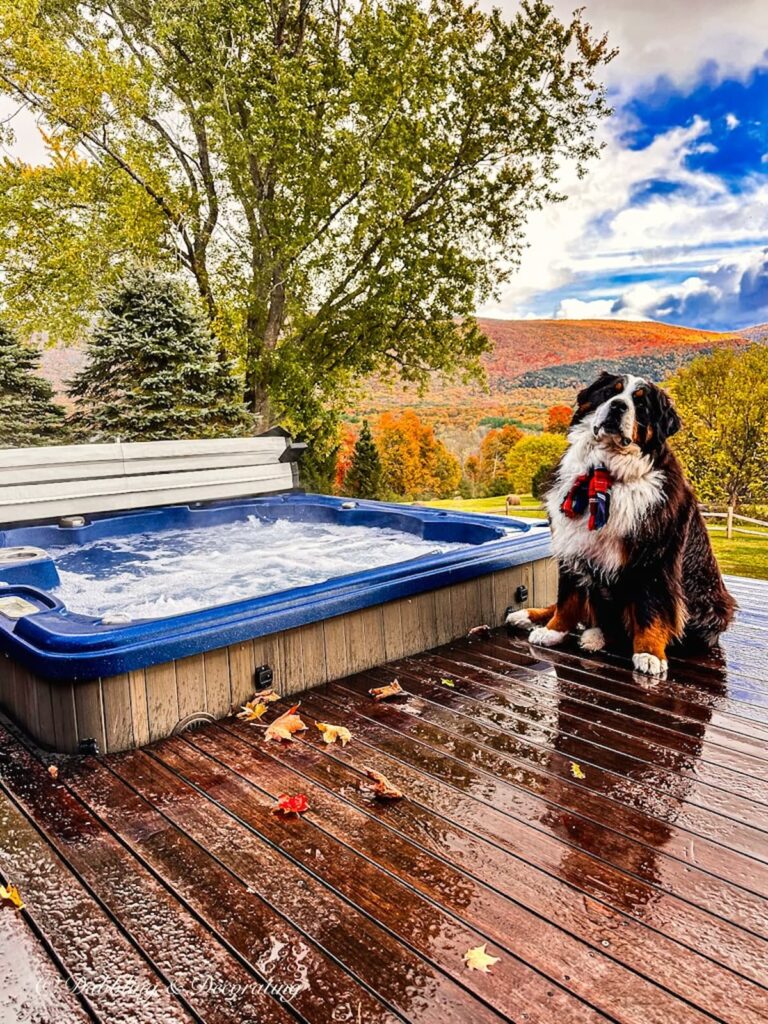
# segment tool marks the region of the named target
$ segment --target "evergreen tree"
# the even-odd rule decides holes
[[[136,268],[105,296],[100,315],[87,347],[88,362],[70,384],[69,392],[77,406],[73,422],[79,434],[92,439],[156,440],[245,435],[252,431],[253,423],[242,402],[242,385],[233,374],[232,367],[217,358],[217,345],[201,312],[197,310],[185,288],[173,278]]]
[[[347,493],[356,497],[373,499],[378,497],[380,492],[382,469],[378,451],[371,432],[368,421],[364,419],[360,435],[355,444],[349,469],[345,477],[344,488]]]
[[[61,443],[66,440],[64,410],[53,401],[53,392],[49,382],[37,374],[41,356],[38,351],[20,342],[5,325],[0,324],[0,447],[22,447]]]

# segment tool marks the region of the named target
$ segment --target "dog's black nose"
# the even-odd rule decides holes
[[[620,411],[626,409],[626,403],[622,399],[616,398],[611,401],[609,408],[615,411]]]

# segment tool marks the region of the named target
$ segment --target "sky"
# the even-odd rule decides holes
[[[578,3],[552,0],[559,17],[567,18],[574,6],[586,6],[585,18],[620,51],[605,73],[614,115],[600,130],[606,148],[582,181],[567,166],[560,181],[568,200],[532,216],[527,235],[528,246],[518,271],[498,298],[478,311],[484,315],[508,318],[584,318],[648,320],[728,331],[768,321],[768,4],[754,0],[582,0]],[[513,0],[501,0],[501,7],[511,14],[517,4]]]
[[[600,130],[605,149],[581,181],[570,167],[562,167],[560,186],[569,199],[531,216],[522,264],[497,299],[477,310],[482,315],[506,318],[611,318],[655,321],[729,331],[768,321],[768,2],[760,0],[551,0],[558,16],[566,20],[575,6],[585,6],[585,18],[621,52],[606,69],[606,82],[615,114]],[[31,116],[15,117],[16,153],[33,162],[45,159],[44,146]],[[479,0],[485,6],[499,5],[511,16],[518,0]],[[0,100],[0,117],[16,107]]]

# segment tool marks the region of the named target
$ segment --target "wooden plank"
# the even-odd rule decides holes
[[[73,684],[65,682],[56,681],[51,683],[51,699],[56,751],[67,753],[77,753],[78,741],[78,736]]]
[[[102,698],[105,727],[105,750],[112,752],[131,748],[135,743],[131,702],[131,683],[129,673],[101,679]]]
[[[141,746],[149,742],[150,738],[149,725],[149,716],[147,703],[146,674],[144,669],[128,672],[133,737],[135,746]]]
[[[402,601],[395,601],[382,604],[382,613],[386,661],[393,660],[402,656],[406,653],[405,639],[403,631],[401,612]]]
[[[444,908],[446,902],[455,910],[457,900],[472,905],[474,895],[466,884],[451,887],[452,872],[445,864],[436,869],[434,886],[446,881],[438,903],[391,875],[384,874],[376,865],[336,839],[319,790],[308,786],[320,811],[303,817],[301,830],[292,829],[270,811],[270,805],[284,786],[294,787],[302,781],[270,759],[265,760],[258,748],[247,748],[244,755],[222,737],[222,730],[217,726],[190,734],[187,743],[173,739],[157,750],[155,756],[183,777],[214,784],[218,800],[226,800],[226,806],[258,835],[264,837],[308,871],[316,872],[321,864],[324,878],[351,904],[355,922],[367,913],[422,957],[426,955],[447,974],[455,966],[457,953],[486,941],[484,933]],[[536,1016],[535,1007],[547,1006],[547,1020],[554,1022],[558,1016],[572,1024],[599,1019],[589,1007],[536,973],[516,956],[508,953],[495,965],[493,976],[468,971],[462,972],[461,985],[509,1018],[520,1021],[522,1013]],[[340,819],[349,822],[349,807],[336,798],[334,808]],[[475,1013],[456,1019],[476,1021]],[[228,767],[228,758],[232,758],[238,773]],[[566,971],[578,972],[572,961]],[[357,834],[346,836],[355,843]],[[483,1010],[478,1001],[475,1012]]]
[[[148,667],[145,671],[149,733],[150,740],[162,738],[170,734],[180,719],[176,678],[175,662],[170,662]]]
[[[233,702],[230,678],[229,659],[229,653],[227,648],[220,648],[205,652],[203,656],[204,662],[205,680],[207,700],[207,710],[215,719],[228,714]]]
[[[409,597],[399,602],[403,653],[405,655],[426,649],[428,645],[424,645],[421,627],[421,620],[419,610],[419,597]]]
[[[176,660],[176,675],[178,702],[179,720],[183,719],[190,715],[200,712],[206,712],[207,707],[205,677],[205,671],[203,655],[199,654],[182,659]]]
[[[60,975],[51,991],[35,986],[38,995],[55,1004],[50,1016],[41,1018],[40,1024],[68,1019],[63,1015],[69,1003],[65,995],[75,984],[88,994],[88,1001],[100,1021],[114,1020],[117,1007],[123,1019],[149,1024],[153,1021],[187,1022],[190,1018],[159,977],[72,870],[50,846],[26,816],[0,793],[0,832],[3,836],[0,862],[4,876],[18,886],[27,907],[26,912],[44,935],[53,952],[71,979],[71,985],[63,986]],[[3,958],[4,987],[8,982],[9,971],[26,969],[22,949],[16,948],[9,959]],[[42,791],[50,796],[52,785],[47,773],[41,772],[34,775]],[[87,830],[73,830],[71,841],[83,843]],[[27,1021],[26,1015],[3,1018],[8,1021]],[[2,774],[8,779],[9,765],[5,762]],[[14,918],[3,908],[2,919]],[[52,808],[59,806],[59,799],[53,798]],[[35,821],[43,822],[32,812]]]
[[[239,706],[251,697],[254,691],[254,671],[255,665],[253,645],[251,641],[246,641],[229,647],[229,664],[232,704]]]
[[[348,674],[351,670],[347,653],[346,629],[348,616],[339,616],[323,621],[323,629],[326,665],[328,679],[340,678]]]
[[[38,718],[38,740],[44,747],[55,748],[56,737],[52,698],[52,691],[55,684],[45,679],[35,678],[35,683],[37,690]]]
[[[388,818],[386,827],[394,831],[398,839],[387,845],[397,863],[400,859],[399,840],[419,848],[424,871],[429,855],[437,854],[483,884],[589,944],[594,950],[602,952],[607,928],[611,929],[610,956],[630,971],[643,977],[627,984],[641,990],[650,982],[707,1011],[724,1017],[734,1005],[757,1022],[760,1018],[765,994],[759,984],[745,982],[740,976],[746,969],[753,977],[762,974],[762,955],[768,951],[766,944],[741,940],[740,930],[722,925],[723,940],[734,939],[742,954],[737,974],[712,962],[683,943],[664,938],[623,911],[613,911],[603,903],[586,899],[567,881],[538,870],[477,834],[470,845],[462,828],[409,799],[400,805],[397,816]],[[354,745],[347,751],[328,749],[317,730],[310,728],[300,742],[284,748],[271,747],[267,753],[303,778],[322,787],[326,807],[330,811],[334,803],[327,791],[342,793],[367,817],[361,849],[374,844],[377,831],[384,828],[361,787],[361,769],[369,764],[369,753],[361,755]],[[258,739],[241,723],[228,723],[227,730],[246,746],[260,746]],[[400,766],[388,764],[385,770],[399,779]],[[318,721],[302,707],[308,724]],[[506,905],[500,901],[499,912],[503,913]],[[700,914],[705,926],[710,923]]]
[[[285,633],[281,632],[256,638],[252,641],[254,665],[255,669],[267,666],[271,668],[273,673],[273,686],[277,693],[285,692],[286,679],[285,672],[284,643]]]
[[[294,1019],[288,1010],[280,1006],[259,988],[260,977],[232,956],[176,894],[168,889],[69,792],[63,782],[53,784],[43,766],[6,735],[0,739],[0,748],[6,756],[2,767],[5,782],[43,830],[59,856],[98,894],[116,922],[153,966],[158,999],[140,987],[145,1006],[137,1012],[127,1011],[122,1003],[123,989],[113,990],[110,997],[124,1019],[143,1022],[185,1019],[196,1014],[210,1024],[240,1024],[245,1020],[285,1024]],[[219,991],[204,983],[206,976],[225,986],[229,998],[222,999]],[[178,996],[189,1013],[175,1014],[172,1008]],[[122,942],[119,946],[128,965],[136,958],[126,956]],[[58,912],[63,914],[63,894],[59,894]],[[111,945],[112,937],[105,944],[103,930],[97,936],[102,944]],[[105,1020],[115,1020],[115,1012],[105,1014]],[[77,915],[72,923],[82,927]]]
[[[384,636],[384,627],[381,606],[374,606],[349,614],[345,624],[345,633],[347,660],[350,670],[354,671],[386,660],[386,650]]]
[[[99,679],[88,681],[79,681],[73,686],[74,692],[78,740],[93,739],[97,742],[99,752],[104,752],[107,747],[101,691],[101,683]]]
[[[453,615],[451,601],[451,588],[445,587],[433,591],[435,607],[435,625],[434,644],[440,644],[448,642],[454,638]]]
[[[300,628],[299,632],[301,637],[302,655],[304,663],[303,667],[305,686],[314,686],[325,682],[327,678],[327,671],[325,657],[324,631],[321,623],[312,623]]]

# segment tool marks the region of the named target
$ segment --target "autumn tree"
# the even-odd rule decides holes
[[[549,433],[567,434],[573,415],[573,409],[567,405],[552,405],[547,411],[545,430]]]
[[[380,496],[382,476],[382,466],[377,447],[374,441],[368,421],[364,419],[360,434],[355,444],[349,469],[344,480],[344,489],[346,493],[356,497],[374,499]]]
[[[79,435],[89,439],[151,440],[208,437],[242,436],[253,431],[253,421],[242,403],[240,386],[229,365],[219,360],[210,328],[183,286],[172,278],[136,268],[104,296],[101,312],[88,343],[86,364],[70,384],[70,394],[77,404],[72,422]]]
[[[63,408],[54,402],[51,384],[39,375],[40,353],[34,348],[21,342],[5,324],[0,323],[0,447],[23,447],[63,443],[67,438]]]
[[[508,424],[500,428],[490,430],[481,441],[479,456],[479,476],[485,491],[489,495],[505,494],[512,488],[507,465],[507,455],[524,436],[523,431],[514,425]]]
[[[340,430],[335,462],[334,493],[342,493],[344,486],[344,480],[350,467],[357,438],[355,432],[350,424],[343,423]]]
[[[556,178],[563,159],[581,168],[596,154],[595,129],[608,110],[600,76],[612,53],[577,13],[562,23],[544,0],[523,0],[510,21],[462,0],[380,0],[345,5],[334,0],[195,0],[55,0],[0,0],[0,90],[38,119],[51,153],[44,169],[7,159],[0,167],[0,294],[24,329],[77,336],[93,315],[97,292],[138,255],[160,260],[190,276],[222,347],[243,362],[248,400],[265,425],[277,416],[333,446],[337,434],[323,425],[341,405],[350,381],[377,371],[424,382],[434,369],[474,368],[486,344],[472,311],[512,273],[521,251],[527,215],[557,196]]]
[[[458,461],[435,436],[432,427],[422,422],[413,410],[406,410],[399,414],[383,413],[378,420],[375,435],[382,468],[382,488],[394,496],[429,497],[447,497],[455,494],[461,479],[461,471]]]
[[[519,493],[533,493],[533,481],[536,476],[541,482],[542,470],[554,469],[567,447],[567,439],[561,435],[544,433],[540,435],[531,435],[523,438],[512,448],[507,457],[507,469],[513,489]]]
[[[668,383],[682,421],[682,429],[674,439],[674,447],[701,501],[736,505],[746,502],[758,502],[768,500],[768,347],[756,345],[743,350],[721,348],[711,355],[699,358],[675,374]]]

